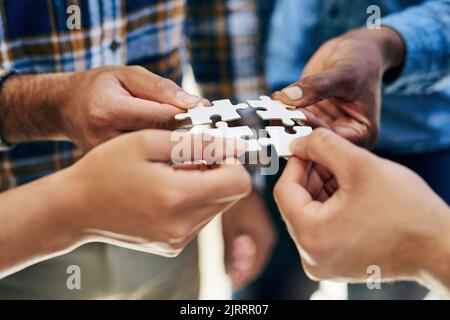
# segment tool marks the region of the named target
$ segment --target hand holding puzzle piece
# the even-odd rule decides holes
[[[242,119],[237,110],[246,110],[249,106],[244,103],[233,105],[229,99],[213,101],[212,106],[208,107],[201,104],[187,111],[187,113],[176,115],[176,120],[184,120],[190,118],[193,126],[212,124],[212,117],[217,116],[221,118],[220,122],[216,123],[216,128],[208,129],[204,132],[213,136],[225,137],[246,140],[247,152],[252,152],[261,150],[261,146],[267,146],[272,145],[275,149],[279,157],[287,157],[292,155],[289,149],[290,143],[298,138],[304,137],[312,133],[312,128],[307,126],[296,126],[292,128],[297,132],[295,134],[287,133],[285,127],[265,127],[270,137],[271,138],[264,138],[256,139],[253,131],[248,126],[228,127],[227,121]],[[263,109],[256,112],[259,117],[264,120],[281,120],[284,125],[291,127],[295,125],[294,120],[306,120],[304,113],[291,106],[286,105],[279,101],[273,100],[269,97],[261,95],[260,100],[249,100],[248,102],[251,107],[255,109]],[[244,139],[249,137],[249,141]]]

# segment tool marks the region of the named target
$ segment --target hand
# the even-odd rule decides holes
[[[304,108],[310,125],[316,127],[320,126],[331,129],[340,135],[364,147],[370,147],[375,143],[378,134],[380,117],[380,100],[383,73],[387,70],[401,64],[404,59],[404,43],[400,36],[393,30],[383,26],[380,30],[368,30],[362,29],[350,32],[327,42],[315,53],[306,66],[301,80],[282,90],[273,94],[273,98],[281,100],[287,104]]]
[[[235,289],[240,289],[253,280],[262,272],[265,265],[270,257],[276,238],[276,232],[271,221],[264,202],[258,192],[254,191],[251,195],[237,203],[224,214],[222,219],[223,223],[223,229],[225,256],[225,268],[232,281],[233,285]]]
[[[72,84],[61,110],[65,133],[76,143],[81,147],[88,150],[124,132],[153,128],[158,129],[171,129],[177,126],[174,116],[186,109],[197,105],[202,99],[188,94],[172,81],[156,75],[141,67],[134,66],[130,67],[106,67],[76,74],[72,76],[70,81]]]
[[[177,255],[197,233],[206,224],[216,215],[224,211],[249,193],[251,189],[250,177],[241,164],[225,164],[208,167],[195,165],[176,167],[168,164],[171,160],[171,152],[175,143],[171,141],[171,132],[147,130],[121,136],[94,149],[76,164],[65,172],[65,180],[73,201],[73,225],[82,232],[81,237],[85,241],[99,240],[114,243],[166,256]],[[203,154],[202,146],[194,143],[192,154]],[[212,144],[204,143],[204,149]]]
[[[444,262],[450,260],[449,208],[415,173],[395,163],[381,159],[324,129],[318,129],[309,137],[294,143],[291,148],[295,156],[290,159],[287,166],[275,188],[275,197],[290,232],[300,251],[305,270],[313,279],[327,279],[351,281],[364,281],[370,276],[366,273],[368,266],[375,265],[381,267],[381,275],[384,280],[401,279],[412,279],[424,282],[424,275],[433,274],[433,279],[445,274],[449,285],[450,281]],[[333,179],[335,189],[326,187]],[[321,166],[320,173],[315,169],[317,164]],[[329,172],[325,179],[324,168]]]
[[[144,129],[166,129],[181,125],[174,120],[175,115],[200,103],[209,104],[209,102],[188,94],[173,82],[156,75],[141,67],[109,66],[84,72],[29,75],[14,75],[6,81],[0,95],[0,121],[2,125],[0,134],[8,141],[12,143],[47,140],[71,140],[84,150],[88,150],[122,133]]]

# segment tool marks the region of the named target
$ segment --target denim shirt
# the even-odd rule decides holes
[[[383,92],[381,131],[377,147],[379,151],[412,154],[445,149],[450,147],[450,0],[434,0],[427,1],[411,0],[278,0],[275,6],[267,44],[266,75],[271,89],[278,89],[298,80],[306,63],[322,43],[351,29],[365,26],[370,14],[366,13],[369,5],[379,5],[382,16],[381,23],[395,29],[402,35],[407,47],[406,61],[399,76],[393,82],[384,85]]]

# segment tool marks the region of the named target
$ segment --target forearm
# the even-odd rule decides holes
[[[440,212],[442,217],[436,227],[433,234],[428,241],[423,241],[427,244],[423,246],[426,250],[425,254],[420,257],[418,263],[421,267],[418,276],[418,281],[432,290],[442,295],[446,298],[450,298],[450,216],[450,208],[444,204],[441,207]]]
[[[76,73],[56,73],[54,74],[28,75],[17,75],[13,76],[6,81],[1,91],[0,98],[0,125],[2,137],[9,142],[14,143],[43,140],[64,140],[68,139],[63,131],[62,118],[60,109],[68,98],[68,93],[70,89],[71,83],[76,83],[74,80]]]
[[[27,266],[38,262],[55,255],[75,245],[79,237],[77,225],[73,218],[75,211],[75,194],[68,187],[71,183],[65,170],[57,174],[47,177],[24,186],[0,194],[0,279]]]
[[[350,37],[354,37],[367,44],[375,47],[380,57],[383,69],[383,73],[389,70],[400,66],[404,63],[406,55],[406,49],[405,44],[400,34],[394,30],[383,25],[380,29],[371,30],[367,29],[358,29],[349,32],[346,36]]]

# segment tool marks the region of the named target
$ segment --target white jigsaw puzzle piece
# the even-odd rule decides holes
[[[205,106],[202,104],[200,104],[196,107],[188,110],[187,113],[175,115],[175,119],[180,120],[191,119],[192,125],[199,125],[212,124],[211,118],[214,116],[219,116],[221,119],[221,121],[231,121],[241,119],[241,117],[237,111],[239,109],[244,109],[248,108],[248,104],[242,103],[237,105],[233,105],[229,99],[225,99],[221,100],[213,101],[212,106]]]
[[[255,134],[251,128],[247,126],[229,127],[227,122],[219,122],[215,124],[217,128],[207,129],[203,132],[214,137],[228,138],[233,139],[237,139],[245,141],[246,147],[246,152],[256,152],[261,150],[261,147],[257,139],[250,139],[246,140],[245,138],[255,138]]]
[[[275,149],[279,157],[287,157],[292,156],[292,154],[289,147],[291,143],[298,138],[302,138],[309,135],[313,132],[312,128],[307,126],[297,126],[293,127],[296,133],[295,134],[287,133],[285,128],[280,126],[270,126],[265,128],[271,138],[260,138],[258,141],[261,146],[268,146],[272,145]]]
[[[294,126],[296,123],[292,120],[306,120],[306,117],[304,113],[298,110],[292,110],[295,106],[289,106],[279,101],[273,100],[267,96],[261,96],[259,100],[249,100],[248,102],[252,108],[259,109],[266,109],[257,111],[258,116],[264,120],[281,120],[285,126]]]

